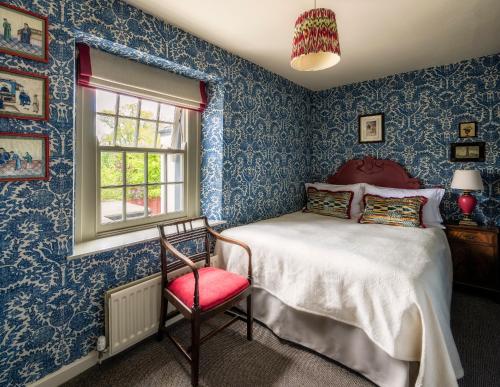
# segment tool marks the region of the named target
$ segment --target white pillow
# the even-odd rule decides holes
[[[413,196],[423,196],[428,199],[427,203],[424,205],[422,213],[423,223],[426,227],[437,227],[444,228],[442,225],[443,220],[440,213],[439,206],[446,190],[440,188],[414,189],[405,189],[381,187],[368,184],[365,184],[364,193],[386,197],[392,197],[399,198]]]
[[[310,183],[306,183],[306,192],[308,187],[313,187],[320,190],[327,190],[332,192],[345,191],[350,191],[354,193],[353,198],[351,204],[351,208],[350,213],[351,219],[358,219],[361,214],[363,210],[362,203],[364,192],[364,183],[360,183],[348,185],[336,185],[324,183],[316,183],[312,184]]]

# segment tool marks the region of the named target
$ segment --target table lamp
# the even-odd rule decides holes
[[[484,188],[480,173],[478,170],[455,170],[451,184],[451,188],[461,190],[464,192],[459,197],[457,203],[464,217],[460,220],[459,224],[470,225],[477,225],[476,221],[472,220],[471,215],[477,203],[477,201],[475,197],[471,195],[471,191],[482,191]]]

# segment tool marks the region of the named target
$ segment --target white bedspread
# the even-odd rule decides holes
[[[288,305],[296,309],[328,317],[359,327],[376,343],[392,357],[407,361],[421,361],[417,386],[457,386],[457,379],[464,375],[450,328],[450,311],[452,276],[450,253],[444,232],[436,228],[422,229],[363,224],[314,214],[297,212],[280,217],[226,230],[222,234],[245,241],[252,249],[254,285],[268,291]],[[245,275],[247,262],[241,247],[219,242],[217,249],[221,264],[229,270]]]

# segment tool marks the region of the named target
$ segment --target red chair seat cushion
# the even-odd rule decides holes
[[[210,267],[198,269],[199,277],[199,300],[201,311],[207,311],[219,305],[240,293],[249,287],[248,279],[240,275],[216,268]],[[194,300],[194,288],[195,282],[193,273],[191,272],[175,279],[169,283],[167,289],[172,293],[184,304],[190,308],[192,308]]]

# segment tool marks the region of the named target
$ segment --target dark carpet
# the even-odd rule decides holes
[[[368,380],[337,363],[301,347],[279,339],[266,328],[259,324],[254,325],[254,342],[247,342],[245,332],[245,323],[238,322],[208,341],[202,346],[200,372],[200,385],[217,387],[228,386],[347,386],[374,386]],[[491,387],[500,386],[500,305],[487,299],[455,292],[452,305],[452,327],[454,336],[465,372],[465,377],[458,382],[461,387]],[[106,361],[102,365],[94,367],[65,384],[65,386],[190,386],[190,369],[188,364],[169,340],[165,338],[162,343],[150,338],[133,348]],[[184,321],[171,328],[173,332],[184,344],[189,341],[189,325]]]

